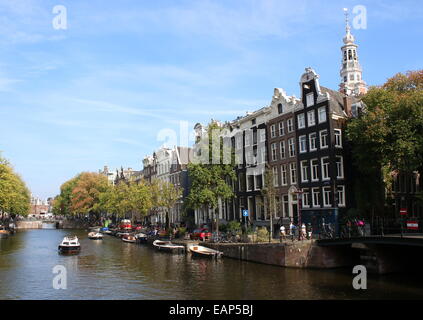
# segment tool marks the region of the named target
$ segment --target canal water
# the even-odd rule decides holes
[[[0,299],[217,299],[221,300],[232,299],[403,299],[423,299],[423,276],[405,275],[369,276],[367,291],[357,291],[352,288],[352,270],[310,270],[288,269],[223,258],[219,261],[212,261],[199,258],[193,258],[188,255],[175,255],[157,252],[149,246],[125,243],[115,237],[105,236],[103,241],[88,240],[86,231],[76,230],[52,230],[23,230],[9,238],[0,240]],[[70,234],[76,234],[80,239],[82,248],[80,255],[70,256],[58,255],[57,248],[64,236]],[[53,288],[53,268],[58,265],[65,266],[67,271],[67,290],[57,290]]]

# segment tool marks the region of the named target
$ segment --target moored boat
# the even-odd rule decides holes
[[[139,233],[135,235],[136,238],[139,243],[147,243],[148,237],[146,234],[142,233]]]
[[[4,226],[0,226],[0,240],[1,238],[5,239],[3,238],[8,238],[8,237],[10,234],[11,233],[7,230],[6,229]]]
[[[122,237],[122,241],[130,243],[135,243],[137,239],[135,236],[131,235],[125,235]]]
[[[194,256],[212,258],[217,258],[221,257],[223,253],[219,251],[209,248],[202,246],[194,245],[196,246],[193,246],[189,247],[189,250]]]
[[[91,227],[89,228],[90,232],[100,232],[101,227]]]
[[[101,233],[95,232],[91,232],[89,233],[88,234],[88,238],[92,240],[101,240],[103,239],[103,235]]]
[[[160,251],[164,251],[174,253],[181,253],[185,251],[185,247],[181,245],[176,245],[169,241],[154,240],[153,245],[156,249]]]
[[[80,245],[78,238],[75,236],[66,236],[68,237],[64,237],[63,241],[61,243],[58,247],[59,251],[62,253],[79,253],[81,248]]]

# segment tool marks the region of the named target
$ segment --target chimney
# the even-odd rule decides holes
[[[343,100],[344,106],[344,110],[349,118],[350,117],[352,116],[352,100],[350,96],[344,95]]]

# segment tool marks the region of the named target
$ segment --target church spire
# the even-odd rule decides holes
[[[351,26],[350,28],[348,9],[344,8],[345,16],[346,34],[343,39],[344,45],[341,49],[342,51],[342,64],[340,73],[341,79],[340,87],[340,91],[348,95],[352,95],[357,96],[361,94],[365,94],[367,91],[366,83],[362,79],[362,70],[359,62],[357,50],[358,46],[355,43],[355,39],[351,32]]]

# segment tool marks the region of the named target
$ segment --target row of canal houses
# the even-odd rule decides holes
[[[270,218],[262,197],[262,191],[265,181],[264,177],[265,167],[272,171],[274,179],[273,184],[277,191],[276,199],[277,207],[273,215],[273,227],[277,228],[281,224],[297,223],[301,214],[301,222],[319,224],[324,221],[328,223],[336,223],[340,215],[355,207],[355,202],[353,189],[354,177],[351,155],[351,147],[345,135],[346,121],[352,117],[357,117],[364,107],[360,97],[367,92],[367,86],[362,77],[362,69],[359,62],[357,46],[347,19],[346,32],[341,50],[340,88],[335,91],[320,85],[319,75],[312,69],[307,67],[299,79],[301,97],[288,96],[283,89],[276,88],[269,105],[228,122],[212,121],[222,129],[221,133],[236,155],[237,161],[235,168],[237,181],[227,181],[232,186],[235,196],[232,200],[220,202],[217,214],[220,224],[235,220],[257,226],[270,226]],[[108,176],[110,182],[116,184],[123,180],[141,181],[143,179],[150,182],[156,179],[170,182],[184,189],[180,200],[170,213],[170,222],[175,225],[185,224],[192,227],[212,224],[217,215],[210,209],[206,207],[194,210],[184,208],[184,199],[188,196],[190,189],[188,164],[196,160],[203,141],[208,135],[207,128],[198,122],[194,128],[196,143],[191,147],[162,147],[143,159],[143,171],[135,171],[131,169],[111,172],[106,168],[101,172]],[[420,187],[421,176],[405,177],[401,175],[395,175],[394,193],[395,209],[397,214],[402,207],[410,207],[413,202],[413,196]],[[153,224],[165,223],[165,212],[155,210],[146,218]],[[242,214],[248,209],[248,217]]]
[[[220,223],[236,220],[256,226],[270,226],[270,216],[265,209],[261,191],[265,182],[264,176],[265,166],[273,171],[274,185],[277,189],[276,201],[278,205],[273,217],[274,227],[281,224],[288,224],[292,221],[298,222],[299,212],[303,223],[320,223],[324,218],[327,223],[334,223],[338,216],[354,206],[354,200],[351,181],[353,177],[350,147],[344,133],[345,125],[348,118],[357,116],[364,106],[359,97],[367,91],[358,57],[357,47],[347,20],[346,27],[346,34],[343,40],[341,69],[340,73],[341,83],[337,91],[321,86],[318,74],[312,68],[306,68],[304,73],[300,78],[300,87],[301,97],[288,96],[283,89],[276,88],[269,105],[231,121],[223,123],[213,120],[221,128],[226,139],[230,138],[230,144],[238,159],[236,166],[237,181],[228,181],[232,186],[236,197],[229,201],[221,202],[218,209],[218,216]],[[171,223],[177,225],[190,219],[195,226],[209,225],[216,217],[210,208],[202,208],[184,212],[183,203],[184,199],[189,193],[190,184],[187,164],[193,160],[199,148],[199,141],[208,134],[206,127],[199,123],[194,128],[196,140],[193,148],[179,147],[169,148],[163,147],[144,159],[142,175],[144,179],[150,182],[155,179],[167,180],[185,189],[183,196],[171,214]],[[150,223],[165,223],[165,214],[155,212],[150,217]],[[248,217],[243,216],[244,211],[248,209]]]

